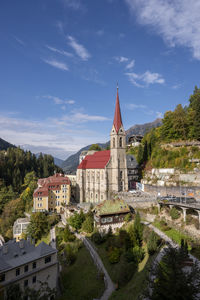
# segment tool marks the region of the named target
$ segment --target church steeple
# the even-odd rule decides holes
[[[115,112],[113,124],[117,133],[118,133],[118,132],[120,128],[123,124],[122,123],[121,113],[119,101],[118,86],[117,87],[117,94],[116,101]]]

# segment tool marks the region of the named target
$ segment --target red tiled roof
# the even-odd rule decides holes
[[[118,133],[119,130],[122,124],[122,121],[120,107],[119,101],[118,88],[117,90],[117,94],[116,101],[115,112],[113,124],[115,128],[117,133]]]
[[[38,185],[41,185],[41,187],[39,187],[34,191],[33,196],[36,197],[48,196],[48,192],[49,186],[51,189],[55,190],[59,190],[60,189],[60,185],[65,184],[70,184],[70,181],[68,177],[66,177],[62,174],[57,173],[47,178],[38,179]],[[54,186],[54,189],[53,187],[51,188],[51,186]],[[40,193],[42,194],[38,194],[38,192]]]
[[[103,150],[105,151],[100,151],[96,152],[92,155],[87,155],[81,163],[79,164],[78,169],[104,169],[108,162],[110,158],[110,150]]]

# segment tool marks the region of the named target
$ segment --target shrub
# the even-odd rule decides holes
[[[76,259],[76,254],[77,250],[73,248],[70,244],[67,244],[65,248],[66,261],[68,265],[69,264],[70,265],[74,263]]]
[[[186,215],[186,225],[190,225],[193,224],[193,219],[191,215]]]
[[[85,220],[82,225],[82,229],[84,232],[91,233],[93,232],[94,226],[93,218],[90,216],[88,216]]]
[[[60,221],[60,217],[58,215],[54,214],[53,214],[49,216],[48,217],[48,222],[49,228],[55,225]]]
[[[125,259],[128,263],[133,262],[135,262],[135,258],[133,252],[133,250],[132,252],[130,248],[129,250],[128,250],[124,253],[124,257]]]
[[[161,229],[163,231],[167,231],[171,229],[170,225],[169,227],[168,224],[163,220],[160,221]]]
[[[104,237],[102,237],[100,233],[97,231],[98,232],[94,232],[91,237],[91,238],[94,243],[99,245],[100,244],[104,242],[105,241]]]
[[[178,219],[180,217],[180,213],[174,206],[170,211],[170,215],[173,220]]]
[[[136,264],[133,262],[129,263],[124,263],[121,265],[120,266],[120,270],[118,278],[118,282],[120,286],[123,286],[130,281],[130,280],[137,269],[137,264]]]
[[[113,249],[111,246],[108,252],[108,259],[111,264],[117,263],[119,262],[121,253],[120,254],[120,249],[115,247]]]
[[[135,262],[138,263],[142,261],[144,257],[145,254],[143,249],[137,245],[133,248],[133,253]]]
[[[70,231],[69,226],[68,224],[67,224],[63,232],[63,238],[65,242],[70,242],[75,240],[75,235]]]
[[[125,216],[124,220],[127,224],[129,222],[132,220],[132,215],[133,214],[129,213]]]
[[[156,252],[158,244],[158,238],[154,231],[153,230],[150,234],[149,239],[147,245],[147,247],[149,255],[153,255]]]

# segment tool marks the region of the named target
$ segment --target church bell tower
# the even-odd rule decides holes
[[[117,93],[115,111],[114,119],[112,129],[110,135],[110,146],[111,168],[111,175],[112,181],[110,185],[112,191],[116,192],[123,191],[128,191],[128,178],[127,173],[126,150],[126,134],[123,125],[122,121],[121,114],[119,99],[118,86],[117,88]]]

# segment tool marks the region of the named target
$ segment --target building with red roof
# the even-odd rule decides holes
[[[36,212],[40,211],[44,212],[48,211],[49,212],[53,212],[62,213],[63,209],[62,203],[63,204],[67,204],[70,202],[71,194],[71,183],[69,179],[69,178],[62,174],[57,173],[52,176],[45,178],[38,179],[38,186],[36,190],[35,190],[33,194],[34,206],[33,211]]]
[[[127,165],[126,158],[126,134],[123,126],[120,107],[118,90],[117,88],[117,93],[114,118],[112,129],[110,135],[110,150],[98,151],[92,154],[88,153],[80,163],[77,169],[76,182],[77,180],[78,195],[80,202],[88,202],[95,203],[106,200],[111,199],[112,192],[127,191],[128,189]]]

